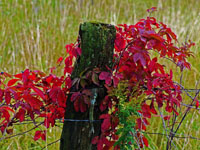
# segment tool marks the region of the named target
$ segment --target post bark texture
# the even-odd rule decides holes
[[[81,44],[80,44],[82,51],[81,57],[77,60],[74,70],[72,74],[72,79],[80,76],[80,74],[87,69],[91,70],[96,67],[98,67],[102,70],[105,70],[105,66],[111,67],[112,65],[114,43],[116,32],[115,28],[113,25],[98,23],[87,22],[80,25],[80,29],[79,34],[81,40]],[[77,120],[89,120],[89,109],[83,113],[75,111],[73,104],[70,100],[70,95],[67,100],[67,104],[65,116],[65,119],[70,119],[74,121],[65,121],[63,127],[60,144],[60,150],[97,150],[96,146],[91,144],[91,140],[96,136],[100,135],[101,131],[101,121],[97,121],[93,122],[94,129],[94,133],[91,132],[91,123],[87,121],[75,121]],[[97,88],[101,89],[98,92],[97,100],[95,104],[94,111],[94,120],[99,120],[99,116],[103,113],[99,109],[99,105],[101,101],[104,97],[106,93],[102,86]],[[72,87],[71,90],[72,92],[76,91],[76,88]],[[96,87],[92,85],[89,89],[96,88]]]

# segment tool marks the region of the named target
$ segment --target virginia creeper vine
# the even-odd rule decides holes
[[[56,119],[63,119],[66,106],[66,100],[72,86],[81,87],[79,91],[72,93],[71,100],[74,104],[74,107],[77,112],[84,112],[93,106],[91,99],[96,96],[89,90],[84,88],[90,83],[100,86],[100,82],[103,83],[108,93],[102,101],[99,107],[101,111],[107,110],[107,113],[101,115],[99,119],[103,121],[101,125],[101,135],[96,137],[92,140],[92,144],[97,144],[97,150],[106,150],[114,147],[115,150],[120,149],[131,149],[133,145],[136,150],[148,145],[148,141],[142,131],[145,131],[150,122],[150,118],[157,113],[157,108],[164,107],[166,111],[170,113],[174,112],[178,117],[177,107],[179,107],[182,100],[182,87],[173,81],[173,74],[171,70],[168,73],[165,66],[159,63],[158,59],[171,59],[182,72],[185,68],[190,69],[190,65],[187,61],[188,57],[193,56],[189,49],[195,44],[190,41],[179,47],[177,46],[177,38],[174,32],[162,22],[158,22],[154,17],[147,17],[146,19],[142,19],[134,25],[121,24],[115,27],[117,30],[113,60],[113,68],[107,68],[107,71],[101,71],[98,67],[84,73],[84,82],[77,78],[71,81],[70,76],[73,70],[73,65],[77,57],[81,57],[80,41],[74,44],[66,45],[67,58],[60,57],[57,62],[59,64],[63,62],[65,64],[62,76],[58,77],[52,72],[48,75],[38,70],[32,71],[26,69],[21,73],[13,75],[3,72],[0,75],[0,130],[3,135],[12,133],[11,127],[16,123],[30,120],[37,125],[36,120],[40,118],[43,120],[42,123],[47,129],[54,126]],[[34,140],[40,139],[45,140],[46,130],[36,130]],[[159,57],[152,57],[151,53],[159,53]],[[169,120],[171,116],[164,116],[164,120]],[[153,7],[147,11],[152,12],[157,8]],[[92,116],[89,118],[92,120]]]

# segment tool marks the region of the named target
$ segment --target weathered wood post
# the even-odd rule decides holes
[[[82,52],[81,56],[78,61],[72,74],[72,78],[79,77],[80,73],[84,71],[87,68],[91,69],[97,67],[104,71],[106,65],[110,67],[112,66],[114,43],[116,33],[115,26],[107,24],[86,22],[80,25],[80,30],[79,32],[81,40],[81,46]],[[94,133],[91,132],[91,123],[87,121],[80,121],[83,120],[89,120],[89,110],[83,113],[74,111],[73,103],[70,100],[70,95],[67,101],[67,106],[65,116],[66,121],[64,123],[63,129],[61,137],[60,150],[96,150],[96,146],[92,145],[91,142],[92,138],[98,135],[100,135],[101,131],[101,121],[93,122],[94,129]],[[97,94],[97,100],[94,107],[94,112],[93,116],[94,120],[98,120],[101,113],[99,107],[100,101],[104,98],[105,94]],[[67,119],[75,120],[73,121],[67,121]],[[93,85],[90,89],[94,88]],[[72,86],[72,91],[74,90]]]

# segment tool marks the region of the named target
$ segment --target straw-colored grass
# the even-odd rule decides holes
[[[195,58],[188,59],[192,65],[192,71],[185,71],[183,75],[183,86],[193,88],[200,78],[200,50],[200,38],[199,34],[200,30],[200,4],[198,0],[0,0],[0,71],[5,71],[11,73],[18,73],[26,68],[44,70],[42,71],[48,72],[48,68],[54,65],[57,59],[61,56],[65,54],[65,45],[76,40],[80,23],[86,21],[97,21],[106,23],[119,24],[121,23],[132,24],[136,23],[140,19],[146,17],[146,9],[154,6],[158,7],[158,11],[153,14],[158,20],[167,24],[178,36],[180,44],[186,41],[186,39],[190,39],[196,43],[196,46],[191,50],[194,52]],[[11,139],[0,141],[0,150],[39,150],[47,144],[60,138],[60,134],[62,129],[62,124],[59,124],[59,126],[49,130],[47,134],[47,141],[43,142],[40,140],[36,142],[33,139],[34,131],[26,134]],[[200,137],[200,131],[199,112],[195,111],[191,111],[184,122],[178,133],[181,135],[186,135],[188,134],[196,137]],[[172,149],[183,150],[196,150],[200,149],[199,141],[192,139],[175,139],[174,142],[175,147]],[[159,135],[149,135],[150,146],[146,149],[153,150],[163,150],[166,146],[166,137]],[[151,124],[148,128],[148,132],[159,132],[164,133],[162,125],[162,120],[159,118],[150,120]],[[31,125],[19,125],[15,127],[14,134],[25,131],[31,128]],[[166,65],[175,71],[175,79],[179,81],[180,73],[167,61]],[[59,143],[49,145],[48,150],[55,150],[59,149]],[[186,96],[184,96],[184,100],[188,101]],[[61,74],[60,69],[57,74]]]

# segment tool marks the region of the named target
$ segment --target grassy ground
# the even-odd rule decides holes
[[[76,40],[80,23],[86,21],[97,21],[107,23],[117,24],[121,23],[134,24],[140,19],[146,17],[146,9],[154,6],[158,7],[159,11],[153,14],[157,19],[169,25],[178,36],[180,44],[184,42],[186,39],[190,39],[196,43],[196,46],[191,50],[194,52],[195,58],[191,58],[192,67],[192,71],[185,71],[183,77],[183,86],[193,88],[199,79],[200,77],[200,61],[197,60],[200,58],[200,39],[199,35],[200,27],[200,3],[195,0],[124,0],[0,0],[0,71],[6,71],[10,73],[18,73],[26,68],[35,69],[39,69],[47,72],[49,67],[54,65],[57,59],[61,56],[65,54],[65,45]],[[34,142],[32,138],[34,133],[27,133],[26,135],[20,136],[4,141],[0,142],[0,149],[5,150],[9,149],[10,150],[39,150],[47,144],[60,138],[61,128],[56,126],[54,129],[50,129],[47,135],[47,142]],[[181,134],[188,134],[196,137],[200,137],[200,130],[199,113],[193,110],[187,117],[179,132]],[[175,139],[174,145],[177,147],[173,149],[187,150],[191,149],[196,150],[200,149],[199,141],[192,139]],[[149,149],[152,150],[158,150],[165,149],[166,137],[158,135],[148,135],[151,142]],[[154,132],[159,132],[163,133],[162,120],[158,118],[151,121],[151,126],[149,127],[149,131]],[[30,129],[31,125],[21,125],[15,128],[14,133],[18,133]],[[178,81],[180,74],[172,65],[167,62],[168,66],[174,69],[175,73],[175,77]],[[59,149],[59,143],[49,145],[48,150],[54,149],[55,150]]]

